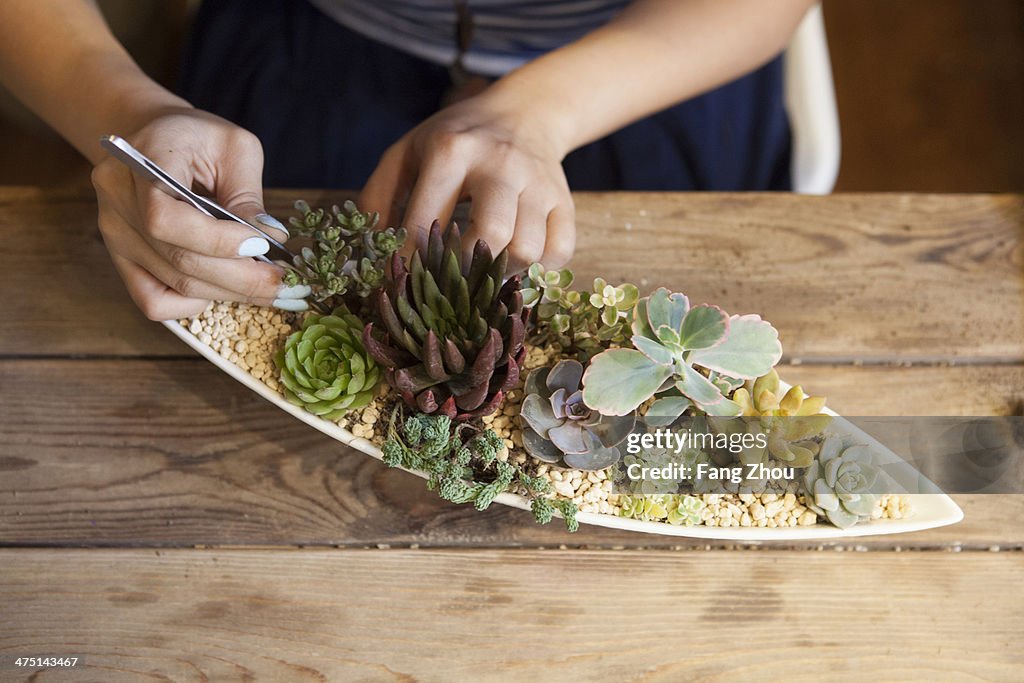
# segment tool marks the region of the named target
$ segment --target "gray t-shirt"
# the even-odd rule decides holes
[[[500,76],[545,53],[575,40],[606,23],[629,4],[629,0],[466,0],[465,4],[472,21],[472,38],[468,49],[462,58],[462,64],[468,71],[487,76]],[[456,0],[310,0],[314,5],[346,27],[379,42],[439,64],[450,65],[456,61],[458,52]]]

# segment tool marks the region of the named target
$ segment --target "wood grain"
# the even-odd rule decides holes
[[[86,658],[80,677],[113,681],[155,678],[179,681],[289,680],[458,681],[557,680],[606,681],[857,681],[870,680],[1017,681],[1024,658],[1018,642],[1024,627],[1024,599],[1019,591],[992,590],[993,586],[1015,586],[1024,568],[1023,553],[681,553],[373,550],[59,551],[0,551],[0,597],[6,617],[0,621],[0,654],[75,653]],[[35,680],[68,680],[62,672],[49,672]],[[952,612],[950,604],[971,605]]]
[[[600,275],[612,280],[634,280],[646,291],[660,285],[687,292],[694,301],[718,303],[733,313],[758,312],[780,329],[788,357],[808,361],[1019,361],[1024,359],[1024,199],[1018,196],[942,195],[842,195],[823,197],[746,194],[619,194],[577,194],[579,245],[574,262],[581,283]],[[86,194],[3,187],[0,191],[0,229],[8,239],[0,257],[0,291],[33,292],[30,296],[8,298],[7,323],[0,333],[0,355],[188,355],[188,351],[160,328],[144,320],[128,301],[95,230],[95,202]],[[268,207],[286,216],[292,197],[304,196],[320,203],[339,199],[344,194],[293,190],[268,192]]]
[[[539,528],[529,514],[498,506],[484,513],[442,502],[417,477],[391,469],[316,432],[254,395],[203,360],[0,360],[0,444],[0,545],[192,546],[197,544],[494,546],[707,547],[707,542],[589,528],[570,536],[558,524]],[[799,367],[789,369],[810,389],[844,396],[843,410],[863,415],[897,412],[926,415],[1001,412],[1024,391],[1024,369],[980,366],[902,368],[894,372],[882,367]],[[1024,496],[958,496],[967,518],[958,525],[914,534],[850,540],[844,544],[876,549],[953,547],[975,549],[1024,547],[1019,521],[1024,514]],[[895,403],[888,398],[907,389],[912,400]],[[819,547],[818,543],[789,544],[785,547]]]

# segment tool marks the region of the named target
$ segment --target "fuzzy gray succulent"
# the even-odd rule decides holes
[[[584,470],[601,470],[616,464],[622,456],[617,446],[627,437],[634,425],[636,417],[634,412],[624,416],[605,416],[587,406],[583,400],[581,382],[584,370],[580,361],[566,358],[550,368],[539,368],[532,371],[526,381],[520,413],[524,448],[532,456],[545,462],[554,463],[562,461],[569,467]]]
[[[876,503],[884,475],[879,469],[868,445],[848,443],[838,436],[830,435],[823,442],[817,459],[808,467],[802,480],[802,484],[809,508],[839,528],[849,528],[861,520],[869,517]]]

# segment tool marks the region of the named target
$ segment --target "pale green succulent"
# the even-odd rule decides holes
[[[373,398],[382,375],[379,367],[366,351],[361,341],[364,325],[357,317],[341,306],[330,315],[311,315],[306,318],[301,329],[288,337],[283,348],[274,358],[287,401],[325,419],[334,420],[351,410],[368,405]]]
[[[818,457],[806,471],[802,479],[802,484],[808,507],[820,516],[824,516],[834,525],[841,528],[849,528],[861,520],[869,517],[878,497],[884,476],[876,464],[870,448],[866,445],[848,443],[838,436],[830,435],[823,442]]]
[[[620,516],[645,521],[663,521],[677,526],[681,525],[690,526],[699,524],[701,520],[700,513],[704,506],[702,500],[694,496],[686,495],[622,495],[619,500],[620,508]]]
[[[700,513],[704,506],[703,501],[695,496],[684,495],[682,496],[674,496],[670,502],[666,521],[670,524],[677,525],[691,526],[699,524],[701,520]]]
[[[636,286],[628,283],[616,287],[609,284],[602,278],[595,278],[593,285],[592,292],[589,297],[589,304],[600,313],[601,321],[607,326],[613,326],[620,320],[626,318],[630,312],[635,306],[639,298],[639,291]]]
[[[780,358],[782,352],[777,331],[757,315],[730,316],[717,307],[705,305],[691,307],[686,296],[661,288],[638,302],[632,317],[632,348],[607,349],[593,358],[584,377],[584,401],[603,414],[614,415],[628,414],[653,396],[661,395],[650,408],[649,414],[670,418],[680,416],[691,405],[710,416],[735,416],[741,414],[743,408],[725,395],[746,379],[754,379],[770,371]]]
[[[546,319],[558,313],[560,309],[570,309],[580,302],[580,294],[569,289],[574,279],[572,271],[568,269],[546,271],[540,263],[534,263],[529,268],[522,285],[523,302],[526,307],[535,306],[539,316]]]

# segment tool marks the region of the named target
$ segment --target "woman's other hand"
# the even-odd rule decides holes
[[[466,250],[483,238],[495,253],[508,246],[513,269],[521,269],[538,260],[549,267],[559,267],[569,261],[575,246],[575,222],[573,202],[561,164],[565,150],[548,132],[533,127],[511,107],[505,106],[492,94],[493,88],[446,108],[416,127],[386,151],[363,191],[360,201],[362,209],[380,211],[386,225],[402,225],[410,231],[407,251],[424,244],[429,227],[436,218],[446,225],[458,201],[471,200],[469,225],[464,227]],[[395,206],[406,200],[404,216],[399,214]]]

